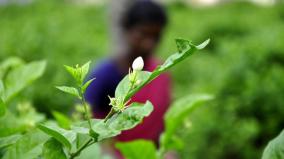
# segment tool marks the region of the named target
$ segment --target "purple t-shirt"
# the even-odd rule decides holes
[[[92,106],[92,110],[95,117],[97,118],[101,118],[105,117],[111,108],[111,106],[109,106],[109,100],[108,96],[109,96],[113,97],[115,93],[115,89],[120,81],[122,80],[125,75],[120,71],[118,69],[115,63],[112,59],[107,59],[100,62],[90,74],[88,79],[95,78],[95,79],[89,86],[86,91],[85,96],[86,99],[88,103]]]

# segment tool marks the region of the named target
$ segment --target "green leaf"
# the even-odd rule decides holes
[[[0,137],[12,135],[12,134],[20,132],[24,130],[24,127],[22,121],[13,114],[8,110],[6,110],[6,112],[4,116],[0,118]]]
[[[78,90],[77,89],[73,87],[61,86],[57,86],[56,88],[64,92],[72,95],[77,97],[77,98],[81,99],[81,97]]]
[[[3,102],[1,98],[0,99],[0,117],[4,116],[6,111],[6,106],[4,102]]]
[[[24,61],[21,59],[17,57],[10,57],[5,60],[6,61],[1,62],[0,67],[0,79],[3,79],[9,70],[24,64]]]
[[[53,137],[69,149],[71,149],[72,145],[72,142],[75,141],[76,137],[76,133],[70,130],[66,130],[61,128],[56,125],[45,125],[41,124],[38,126],[40,130],[41,130],[52,137]]]
[[[81,74],[80,76],[81,73],[79,69],[80,68],[75,68],[65,65],[64,66],[65,68],[70,75],[75,79],[78,84],[82,83],[81,82]]]
[[[42,114],[37,113],[34,108],[27,103],[18,103],[18,105],[17,107],[20,114],[21,115],[16,115],[16,114],[9,111],[9,109],[6,109],[6,112],[4,116],[0,118],[0,137],[7,136],[17,133],[23,133],[29,131],[33,128],[35,128],[37,123],[40,122],[42,122],[45,118],[46,117]],[[18,109],[22,109],[23,107],[23,111]]]
[[[95,79],[96,78],[93,78],[89,80],[82,86],[82,90],[85,94],[85,92],[88,87]]]
[[[115,97],[117,98],[125,96],[129,91],[131,83],[130,83],[129,79],[129,75],[127,75],[127,76],[123,78],[123,79],[118,85],[115,91]],[[141,84],[142,82],[147,80],[151,74],[151,72],[145,71],[138,71],[137,74],[136,78],[141,81]]]
[[[117,133],[121,133],[121,131],[128,130],[133,128],[139,124],[142,123],[144,117],[148,117],[153,110],[153,107],[151,103],[151,102],[148,101],[144,104],[136,103],[132,103],[129,108],[126,109],[122,112],[113,116],[105,123],[103,123],[106,127],[113,131],[114,132],[109,135],[111,136],[107,136],[110,134],[104,134],[104,132],[97,131],[100,127],[96,125],[93,127],[96,132],[100,134],[99,139],[100,140],[104,139],[105,138],[111,137],[115,134]]]
[[[189,115],[194,110],[204,102],[212,99],[214,98],[210,95],[206,94],[199,94],[195,95],[190,95],[185,97],[178,100],[174,103],[173,104],[166,113],[164,119],[165,117],[165,131],[163,135],[162,136],[161,141],[162,147],[164,147],[168,149],[171,148],[177,148],[181,146],[172,146],[175,145],[181,145],[178,143],[174,143],[175,141],[179,142],[179,139],[174,135],[177,130],[182,123]]]
[[[28,64],[21,66],[17,67],[8,73],[7,77],[6,77],[4,82],[6,90],[5,91],[5,95],[4,99],[6,102],[26,87],[31,83],[42,75],[45,69],[46,63],[45,61],[35,61],[37,62],[32,62]]]
[[[0,78],[0,99],[4,100],[4,96],[5,90],[4,85],[2,80]]]
[[[100,150],[101,146],[98,144],[93,144],[91,145],[82,151],[80,155],[75,158],[78,159],[114,159],[111,157],[106,155],[105,153],[101,152],[101,148]]]
[[[76,148],[78,149],[83,146],[86,142],[90,140],[92,137],[89,137],[91,136],[87,134],[87,132],[83,134],[79,133],[77,133],[76,142]]]
[[[154,71],[161,72],[162,72],[172,67],[178,63],[184,60],[191,55],[192,55],[198,50],[200,50],[204,48],[210,41],[211,40],[207,40],[201,44],[197,46],[191,43],[190,41],[182,39],[176,39],[176,43],[178,50],[178,52],[174,54],[167,58],[163,65],[162,65]]]
[[[12,135],[5,137],[0,138],[0,149],[11,145],[17,142],[18,139],[21,138],[22,135],[18,134],[13,134],[15,135]]]
[[[81,80],[81,82],[82,84],[87,75],[89,71],[90,63],[92,62],[89,61],[83,65],[80,69],[81,69],[81,78],[80,76]]]
[[[115,136],[116,136],[122,132],[120,131],[131,129],[141,123],[144,117],[148,116],[153,110],[153,108],[152,104],[148,101],[144,104],[136,103],[132,103],[129,108],[125,109],[124,111],[113,116],[106,122],[103,121],[105,120],[96,119],[92,119],[92,125],[93,131],[97,133],[99,135],[98,140],[98,141]],[[84,127],[85,128],[80,128],[79,130],[77,126],[76,130],[73,128],[71,129],[79,133],[83,134],[87,134],[89,133],[88,129],[88,125],[86,121],[75,124],[80,127]]]
[[[284,129],[278,136],[269,142],[264,151],[262,157],[262,159],[283,159],[284,157]]]
[[[92,120],[92,125],[93,131],[95,131],[98,135],[99,133],[98,140],[98,141],[102,141],[101,140],[115,136],[117,136],[122,131],[118,130],[115,130],[117,129],[113,128],[107,124],[102,120]]]
[[[72,67],[68,66],[65,65],[65,68],[69,73],[76,81],[78,85],[83,85],[83,82],[85,78],[88,73],[90,64],[91,63],[90,61],[84,64],[84,65],[80,67],[77,65],[76,67]]]
[[[19,139],[16,142],[16,143],[8,147],[6,152],[3,157],[3,159],[30,159],[37,158],[41,155],[42,151],[42,148],[43,144],[49,137],[45,134],[40,131],[35,130],[24,135]]]
[[[56,111],[52,111],[52,114],[56,120],[59,126],[65,129],[70,129],[71,125],[71,122],[68,117],[61,113]]]
[[[197,46],[195,47],[200,50],[205,48],[210,42],[210,39],[207,39],[207,40]]]
[[[171,141],[169,146],[167,147],[171,147],[169,148],[177,150],[182,150],[184,148],[185,144],[183,140],[181,139],[183,138],[181,138],[175,134],[174,133],[171,137]]]
[[[153,142],[144,140],[134,140],[136,141],[132,141],[124,143],[118,143],[115,145],[120,151],[126,159],[155,159],[157,158],[156,153],[156,148]]]
[[[63,148],[63,145],[55,139],[54,138],[50,138],[49,140],[44,143],[43,150],[42,154],[44,159],[67,159],[66,153],[65,155]]]
[[[121,133],[120,132],[119,130],[116,130],[104,122],[104,120],[98,119],[93,119],[91,120],[93,131],[95,132],[99,135],[98,137],[98,141],[115,136],[116,136]],[[82,136],[82,135],[86,135],[90,136],[89,133],[90,132],[87,121],[83,121],[85,122],[80,122],[76,124],[75,125],[77,126],[73,126],[72,129],[74,131],[78,134],[81,134],[81,140],[85,140],[86,136]],[[77,141],[77,145],[79,145],[83,142],[81,141]]]
[[[121,113],[117,114],[110,118],[108,123],[110,123],[109,126],[117,130],[121,130],[119,131],[131,129],[137,125],[142,122],[143,118],[149,116],[152,111],[153,111],[153,107],[151,103],[151,102],[148,101],[144,104],[136,103],[132,103],[129,108],[128,108]]]
[[[179,53],[182,53],[183,51],[188,49],[189,46],[190,48],[191,42],[190,41],[182,39],[176,39],[175,42],[176,40],[177,49]]]
[[[172,55],[166,59],[166,61],[162,65],[157,67],[153,72],[149,73],[145,73],[145,71],[140,72],[145,75],[143,76],[146,76],[141,79],[141,84],[140,84],[133,89],[128,93],[127,92],[127,91],[129,87],[129,80],[127,83],[129,76],[123,77],[125,78],[121,81],[122,83],[118,85],[115,95],[116,99],[118,97],[122,97],[126,96],[125,101],[125,102],[129,100],[132,96],[147,84],[164,72],[178,63],[184,60],[188,57],[193,54],[198,50],[200,50],[204,48],[208,44],[210,40],[209,39],[197,46],[192,44],[192,43],[187,40],[181,39],[176,39],[176,41],[178,52]]]
[[[77,137],[76,141],[78,147],[79,146],[86,141],[92,138],[96,140],[98,139],[99,134],[94,131],[95,130],[90,130],[88,126],[87,128],[82,126],[82,125],[86,126],[86,122],[82,122],[85,124],[80,123],[78,126],[76,124],[72,126],[71,130],[77,133]],[[99,120],[97,121],[101,121],[103,120]]]

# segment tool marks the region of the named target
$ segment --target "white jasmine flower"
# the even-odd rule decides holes
[[[135,71],[141,71],[142,70],[144,66],[144,62],[142,57],[141,56],[137,57],[133,62],[132,65],[132,69]]]

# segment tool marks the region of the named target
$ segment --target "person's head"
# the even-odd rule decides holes
[[[136,54],[132,56],[147,56],[153,52],[157,45],[162,35],[162,32],[168,21],[166,13],[164,9],[159,5],[152,1],[147,1],[137,1],[132,5],[130,7],[125,13],[121,21],[121,26],[125,35],[127,44],[129,49],[130,49],[131,53]]]

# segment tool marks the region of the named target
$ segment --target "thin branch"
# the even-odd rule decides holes
[[[75,157],[79,156],[82,151],[86,148],[94,143],[94,141],[92,144],[93,139],[89,139],[84,145],[75,152],[70,155],[70,159],[74,159]]]

